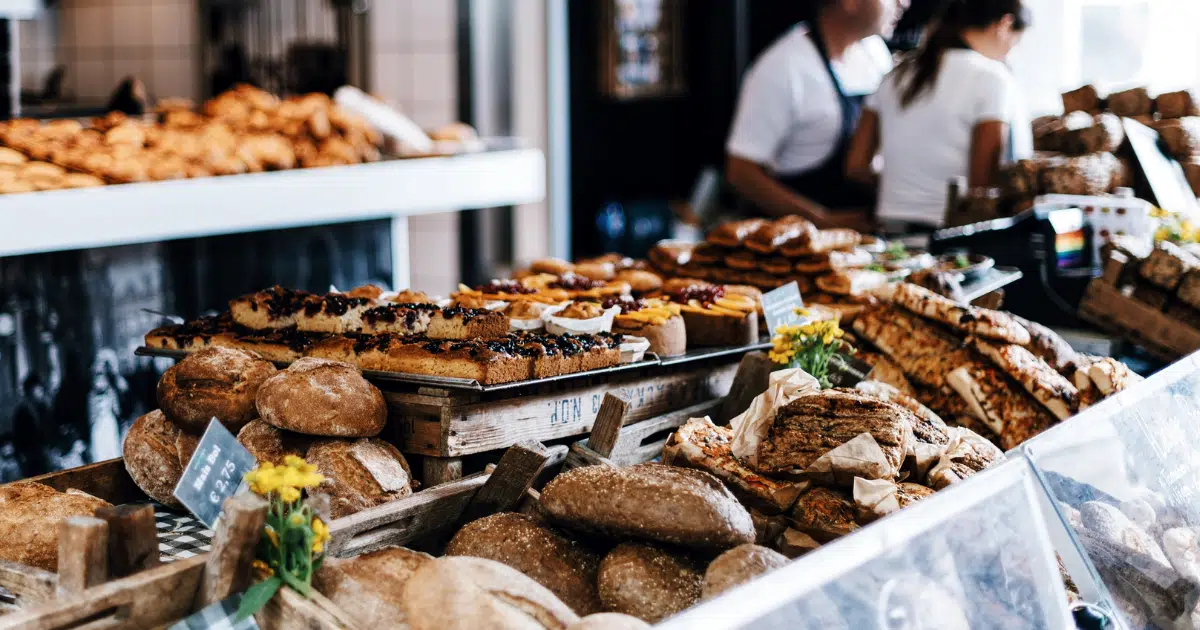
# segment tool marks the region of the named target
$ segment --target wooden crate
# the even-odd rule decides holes
[[[398,445],[404,453],[423,455],[423,482],[443,482],[461,477],[463,456],[499,450],[525,440],[545,442],[587,434],[592,428],[606,394],[613,393],[630,402],[624,422],[632,423],[723,396],[729,389],[737,368],[737,356],[670,367],[636,371],[591,379],[548,384],[533,392],[509,392],[479,393],[424,387],[411,391],[389,391],[384,393],[390,408],[389,440]]]
[[[1114,251],[1107,262],[1102,276],[1091,281],[1079,306],[1079,317],[1105,330],[1117,334],[1142,347],[1164,361],[1173,362],[1200,349],[1200,331],[1181,321],[1165,314],[1161,308],[1156,308],[1125,295],[1119,284],[1129,260],[1123,253]]]

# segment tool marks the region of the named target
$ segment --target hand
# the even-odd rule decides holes
[[[825,220],[817,225],[823,229],[838,228],[850,229],[863,233],[874,233],[876,226],[868,211],[836,211],[829,212],[825,216]]]

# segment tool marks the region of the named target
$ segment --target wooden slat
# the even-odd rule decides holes
[[[51,599],[55,596],[57,585],[58,577],[55,573],[41,569],[7,561],[0,560],[0,586],[18,596],[21,601],[27,603],[35,603]]]
[[[140,571],[158,566],[161,560],[153,505],[145,504],[138,504],[101,508],[96,511],[96,517],[105,520],[108,526],[108,562],[110,575],[115,578],[124,577]]]
[[[0,630],[59,630],[155,627],[177,621],[191,612],[207,558],[202,555],[174,562],[90,589],[72,597],[46,602],[13,614],[0,616]]]
[[[610,456],[616,444],[630,407],[630,401],[618,394],[606,393],[602,402],[588,439],[588,447],[595,452],[604,457]]]
[[[624,463],[624,455],[642,446],[642,441],[649,437],[666,430],[676,428],[686,423],[691,418],[711,417],[724,407],[723,398],[695,405],[624,427],[620,432],[614,448],[608,457],[619,463]]]
[[[290,589],[284,588],[254,617],[261,630],[289,630],[302,627],[307,630],[335,630],[360,628],[332,602],[314,590],[310,598],[306,598]]]
[[[495,513],[515,510],[523,497],[548,461],[550,456],[546,449],[538,442],[527,442],[512,446],[504,454],[493,472],[483,486],[471,499],[460,520],[463,524]]]
[[[525,440],[546,441],[585,434],[591,430],[605,394],[615,392],[631,402],[626,424],[721,396],[727,392],[737,369],[733,363],[649,377],[619,384],[599,383],[575,390],[444,408],[440,418],[412,412],[404,405],[392,406],[392,418],[401,420],[401,450],[417,454],[452,457],[502,449]]]
[[[754,398],[766,391],[769,384],[769,376],[774,367],[766,354],[762,352],[752,352],[745,355],[739,364],[735,375],[725,399],[725,403],[717,417],[713,418],[714,423],[721,425],[728,424],[730,420],[748,409]]]
[[[463,478],[462,458],[449,458],[425,456],[422,463],[422,481],[423,487],[430,488]]]
[[[204,576],[199,590],[197,608],[201,608],[222,600],[235,593],[244,591],[249,585],[251,564],[255,557],[257,545],[263,535],[263,530],[268,504],[265,500],[252,493],[246,493],[227,499],[223,505],[222,513],[212,540],[212,550],[208,555]]]
[[[41,483],[63,492],[71,488],[80,490],[115,505],[147,501],[147,497],[136,485],[126,471],[123,460],[118,458],[34,477],[27,480]]]
[[[614,462],[596,453],[586,446],[582,441],[571,446],[565,465],[567,469],[596,465],[617,466]]]
[[[1107,284],[1100,278],[1090,283],[1081,302],[1079,311],[1080,317],[1103,328],[1113,330],[1133,340],[1161,358],[1172,361],[1200,349],[1200,332],[1184,323],[1168,316],[1158,310],[1125,296],[1114,286]]]
[[[76,516],[66,518],[59,522],[58,533],[58,585],[57,592],[59,597],[70,596],[99,585],[107,581],[109,577],[109,525],[104,519],[90,517]]]
[[[342,558],[390,545],[402,545],[452,527],[458,521],[474,493],[483,486],[489,475],[481,474],[418,492],[411,496],[335,520],[330,526],[332,538],[328,553]]]

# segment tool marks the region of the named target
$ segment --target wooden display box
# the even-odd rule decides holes
[[[1120,282],[1126,275],[1126,266],[1130,264],[1128,257],[1114,250],[1107,261],[1103,275],[1091,281],[1079,306],[1079,317],[1105,330],[1119,335],[1137,344],[1164,361],[1173,362],[1200,349],[1200,331],[1184,322],[1171,317],[1158,308],[1144,303],[1124,294]]]

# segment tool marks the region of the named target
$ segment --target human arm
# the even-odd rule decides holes
[[[880,139],[879,116],[873,109],[864,109],[856,132],[851,141],[847,157],[846,172],[848,178],[866,184],[873,185],[877,184],[878,176],[873,167],[874,161],[879,151]]]
[[[973,130],[969,160],[968,184],[971,188],[988,187],[995,183],[999,175],[1002,159],[1007,147],[1009,131],[1009,126],[1006,122],[992,121],[985,121],[977,124]]]
[[[772,176],[762,165],[747,159],[730,154],[727,158],[726,167],[726,176],[729,182],[741,195],[772,216],[800,215],[821,227],[829,223],[829,212],[824,206],[795,192]]]

